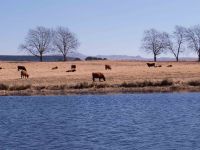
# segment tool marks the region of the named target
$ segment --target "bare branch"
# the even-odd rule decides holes
[[[22,44],[20,47],[20,49],[24,50],[35,56],[40,58],[40,61],[42,61],[43,55],[48,52],[51,48],[51,43],[52,35],[51,30],[40,26],[35,29],[30,29],[25,39],[25,44]]]
[[[173,36],[172,34],[170,41],[169,39],[169,47],[168,47],[171,53],[175,56],[177,62],[178,60],[179,62],[179,54],[183,52],[184,50],[183,44],[185,40],[184,35],[185,37],[185,34],[186,28],[185,28],[181,26],[175,26],[175,31],[173,32]]]
[[[188,48],[189,48],[197,53],[199,60],[200,62],[200,25],[196,25],[196,26],[191,27],[186,30],[186,32],[185,36],[188,44]]]
[[[75,33],[70,32],[68,28],[62,27],[58,27],[54,33],[54,37],[53,44],[56,50],[58,50],[63,56],[64,61],[66,61],[66,60],[68,53],[73,51],[77,49],[79,45],[79,44],[78,40],[74,34]]]
[[[157,54],[158,55],[159,55],[164,52],[165,52],[166,49],[169,43],[168,40],[169,42],[169,36],[168,34],[164,32],[160,32],[154,29],[149,29],[151,30],[146,30],[144,33],[144,37],[142,41],[143,42],[142,44],[142,48],[145,49],[146,52],[151,53],[154,55],[154,61],[156,61]]]

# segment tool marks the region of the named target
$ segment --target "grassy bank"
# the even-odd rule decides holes
[[[96,94],[123,93],[137,93],[166,92],[200,92],[200,82],[198,81],[190,81],[183,83],[185,82],[174,82],[173,80],[165,79],[164,80],[156,81],[151,81],[147,80],[142,82],[122,82],[121,84],[117,84],[95,83],[91,83],[85,82],[74,84],[53,85],[43,86],[37,86],[29,84],[27,85],[12,85],[0,84],[0,95],[4,96],[9,95],[63,95],[84,94]]]

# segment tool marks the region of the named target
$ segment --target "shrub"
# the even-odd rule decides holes
[[[78,58],[74,58],[73,61],[83,61],[81,59],[77,57]]]
[[[44,86],[35,86],[34,89],[37,90],[41,90],[47,88]]]
[[[167,79],[164,79],[164,80],[156,82],[149,81],[137,82],[128,83],[124,82],[120,85],[118,86],[123,87],[128,87],[126,88],[131,87],[140,87],[155,86],[169,86],[173,85],[173,82]]]
[[[86,61],[95,60],[107,60],[107,58],[103,58],[88,56],[90,57],[86,57],[85,59]]]
[[[200,81],[198,81],[192,80],[194,81],[189,81],[187,84],[191,86],[200,86]]]
[[[52,90],[64,90],[65,89],[65,85],[56,85],[54,86],[48,86],[47,89]]]
[[[8,90],[9,88],[9,86],[4,84],[0,84],[0,90]]]
[[[31,87],[31,85],[12,85],[14,86],[10,86],[9,89],[9,90],[14,91],[24,90],[32,88]]]
[[[90,88],[91,88],[95,85],[91,84],[88,84],[87,82],[81,82],[83,83],[79,83],[75,85],[70,86],[70,88],[77,89]]]
[[[94,87],[97,88],[105,88],[110,86],[107,84],[95,84]]]
[[[160,86],[168,86],[173,85],[173,81],[166,79],[165,79],[160,82]]]

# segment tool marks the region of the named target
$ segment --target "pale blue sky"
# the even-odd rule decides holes
[[[0,0],[0,54],[20,54],[18,48],[19,44],[23,43],[25,37],[29,29],[38,26],[52,27],[61,26],[69,27],[71,31],[76,33],[80,41],[81,45],[78,51],[86,55],[109,54],[115,54],[136,55],[147,56],[140,48],[143,31],[152,27],[164,31],[171,32],[175,25],[182,25],[187,27],[198,24],[200,23],[200,0]]]

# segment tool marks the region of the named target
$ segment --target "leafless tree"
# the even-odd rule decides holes
[[[167,48],[169,44],[169,36],[168,34],[164,32],[160,32],[154,29],[149,29],[151,30],[147,30],[144,32],[144,36],[142,42],[143,42],[142,44],[142,48],[146,50],[149,53],[153,53],[154,57],[154,61],[156,62],[157,60],[157,56],[164,52]]]
[[[74,33],[70,32],[68,28],[63,27],[59,27],[55,30],[54,35],[53,44],[56,50],[58,50],[63,56],[63,60],[65,61],[67,60],[67,56],[69,52],[72,52],[78,48],[79,44],[78,40],[75,35]]]
[[[196,25],[196,26],[191,27],[186,30],[186,39],[188,44],[188,48],[189,48],[197,53],[198,57],[198,61],[200,62],[200,25]]]
[[[51,48],[50,46],[51,46],[52,33],[50,29],[40,26],[34,29],[30,29],[25,39],[25,43],[21,45],[20,44],[20,49],[24,50],[33,55],[40,58],[40,61],[43,61],[43,55],[48,52]]]
[[[179,60],[179,54],[183,52],[184,50],[183,43],[185,39],[184,36],[185,38],[185,31],[186,29],[184,27],[180,26],[175,26],[175,31],[173,33],[169,42],[169,49],[171,53],[175,56],[177,63]]]

